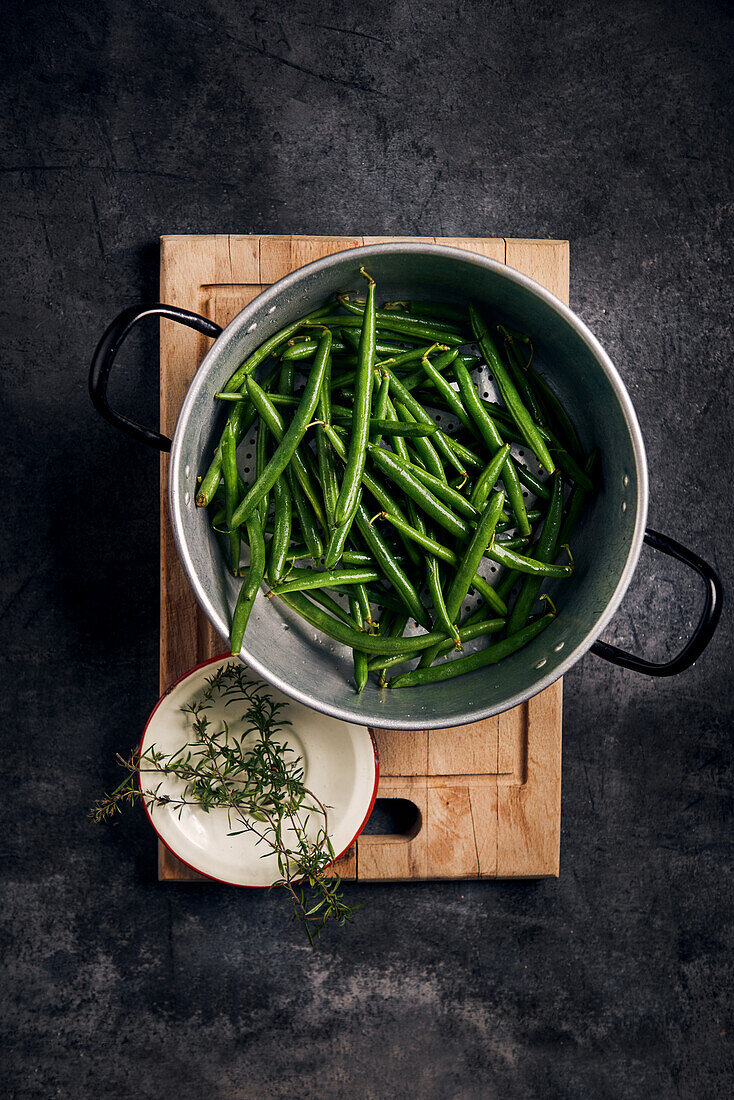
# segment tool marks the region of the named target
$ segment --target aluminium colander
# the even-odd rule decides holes
[[[240,656],[264,679],[292,697],[324,713],[363,725],[404,729],[443,728],[479,720],[518,705],[559,678],[589,649],[613,662],[654,676],[680,673],[698,657],[713,635],[721,610],[721,583],[713,569],[685,547],[646,528],[648,481],[644,445],[634,408],[620,377],[602,346],[574,313],[539,284],[500,263],[463,250],[433,244],[389,243],[344,251],[316,261],[273,284],[247,305],[225,329],[198,315],[168,305],[136,306],[121,313],[103,335],[94,357],[90,379],[91,398],[102,415],[125,432],[161,450],[170,450],[169,507],[177,549],[197,601],[220,636],[226,640],[239,583],[225,570],[221,548],[205,511],[195,506],[196,478],[205,470],[222,429],[227,410],[214,397],[245,357],[273,333],[327,301],[333,294],[362,288],[361,265],[376,279],[381,300],[426,299],[462,302],[470,298],[485,303],[494,319],[533,336],[535,368],[549,381],[571,416],[586,452],[597,447],[601,456],[601,486],[581,518],[573,538],[574,577],[547,586],[560,611],[553,623],[532,643],[498,665],[441,683],[403,690],[380,689],[371,679],[360,696],[353,689],[351,651],[314,630],[278,600],[257,596]],[[193,327],[214,340],[185,395],[172,441],[110,409],[106,396],[107,381],[116,353],[133,326],[146,316],[163,316]],[[597,641],[622,600],[637,564],[643,540],[694,568],[706,582],[701,621],[682,652],[674,660],[658,665]],[[484,392],[493,397],[493,384],[484,371]],[[523,459],[537,472],[527,451]]]

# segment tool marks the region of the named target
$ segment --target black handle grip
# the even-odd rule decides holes
[[[105,331],[96,349],[92,360],[89,378],[89,391],[92,402],[101,416],[120,430],[138,440],[160,451],[171,451],[171,440],[157,431],[143,426],[110,408],[107,399],[107,387],[110,372],[119,349],[135,325],[146,317],[164,317],[192,328],[206,336],[215,339],[221,334],[221,327],[208,319],[192,312],[179,308],[158,303],[131,307],[120,313]]]
[[[676,541],[648,528],[645,534],[645,543],[675,558],[699,573],[705,583],[705,603],[699,622],[693,634],[683,649],[673,660],[663,663],[654,663],[603,642],[597,642],[590,648],[593,653],[617,665],[652,676],[669,676],[682,672],[693,664],[709,643],[715,631],[721,614],[723,599],[723,589],[721,581],[715,570],[697,555]]]

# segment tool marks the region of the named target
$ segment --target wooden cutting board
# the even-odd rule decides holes
[[[386,836],[364,833],[336,865],[343,878],[364,881],[390,881],[557,876],[559,872],[562,684],[558,682],[525,704],[494,718],[452,729],[424,731],[374,731],[380,755],[379,800],[405,800],[413,806],[405,832]],[[428,241],[466,249],[505,263],[535,279],[568,303],[570,249],[565,241],[509,239],[223,235],[175,236],[161,238],[161,301],[204,314],[224,326],[264,288],[294,270],[325,255],[361,245],[389,241]],[[160,682],[162,691],[192,666],[226,650],[198,608],[176,555],[167,509],[168,455],[161,455],[161,597]],[[165,320],[161,321],[160,430],[171,437],[185,393],[210,341],[188,329]],[[208,881],[180,862],[159,843],[159,879],[169,881]]]

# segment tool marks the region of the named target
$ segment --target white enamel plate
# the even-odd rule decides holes
[[[266,690],[275,700],[287,704],[280,717],[291,722],[280,736],[301,759],[305,784],[328,809],[328,830],[335,853],[340,856],[357,838],[372,811],[377,791],[378,767],[376,747],[369,729],[323,715],[289,699],[276,689],[265,684]],[[267,887],[280,878],[275,855],[266,853],[265,844],[256,845],[254,833],[227,834],[241,826],[229,823],[226,808],[205,812],[197,806],[186,806],[182,809],[160,805],[146,812],[161,840],[182,862],[204,875],[230,884],[251,887]],[[168,756],[192,740],[192,717],[181,708],[198,700],[206,688],[206,680],[234,658],[220,656],[189,671],[163,695],[150,716],[141,741],[141,755],[154,747]],[[214,728],[220,728],[224,718],[236,734],[232,710],[218,699],[206,713]],[[144,794],[158,787],[160,776],[143,771],[139,777]],[[183,783],[166,778],[160,792],[176,796],[183,794]]]

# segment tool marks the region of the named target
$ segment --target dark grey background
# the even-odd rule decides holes
[[[157,695],[157,460],[94,417],[86,393],[86,364],[102,328],[123,304],[157,297],[157,238],[165,232],[272,232],[544,236],[571,239],[571,303],[609,349],[636,403],[651,462],[651,524],[686,542],[732,577],[730,284],[726,283],[731,121],[726,100],[732,11],[727,4],[640,0],[437,4],[236,3],[231,0],[102,0],[94,5],[25,2],[6,5],[2,30],[3,399],[2,662],[2,932],[5,1095],[15,1097],[520,1097],[719,1097],[731,1089],[730,1006],[731,619],[693,670],[672,681],[650,681],[586,657],[565,679],[562,870],[560,881],[350,888],[364,907],[352,929],[331,932],[312,952],[279,897],[218,887],[162,887],[155,880],[155,842],[140,812],[111,829],[90,824],[85,809],[116,777],[114,752],[131,748]],[[698,585],[646,550],[635,583],[608,637],[656,655],[676,649],[697,615]],[[114,398],[152,424],[157,418],[156,332],[148,331],[126,354]]]

